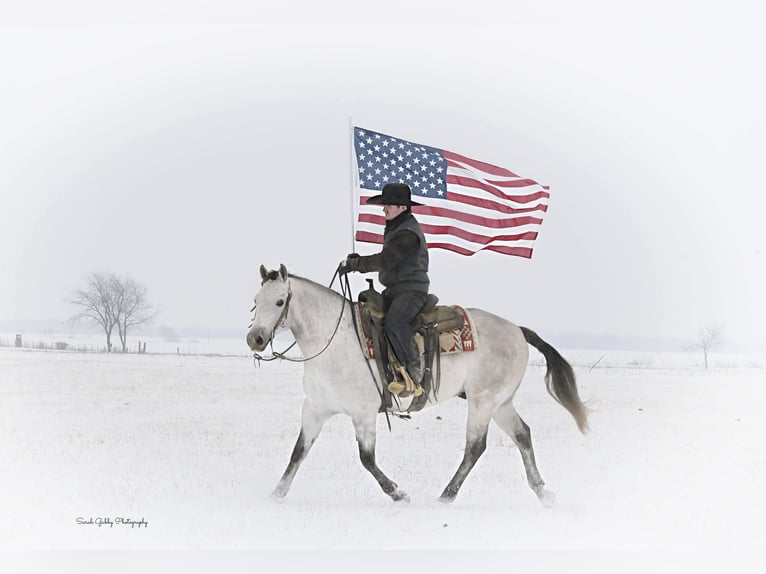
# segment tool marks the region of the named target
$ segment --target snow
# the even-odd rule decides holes
[[[591,433],[580,436],[572,419],[544,390],[542,358],[534,352],[515,404],[532,431],[539,469],[557,500],[552,510],[543,508],[526,484],[521,458],[509,438],[492,425],[487,449],[451,506],[436,501],[462,457],[466,404],[458,398],[414,415],[412,421],[392,420],[392,433],[379,416],[378,464],[412,498],[410,503],[393,503],[359,463],[351,422],[342,415],[329,420],[284,500],[269,497],[287,463],[298,432],[302,366],[277,361],[256,367],[240,341],[209,343],[219,355],[111,354],[0,348],[0,515],[0,549],[133,550],[137,549],[344,550],[659,550],[745,552],[763,549],[766,464],[766,370],[760,357],[717,356],[710,371],[700,368],[701,356],[577,351],[562,351],[576,366],[582,397],[591,402]],[[147,526],[77,524],[77,517],[146,520]]]

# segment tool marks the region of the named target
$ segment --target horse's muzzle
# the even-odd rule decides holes
[[[265,349],[269,342],[269,338],[262,333],[254,330],[251,330],[247,335],[247,343],[251,351],[260,352]]]

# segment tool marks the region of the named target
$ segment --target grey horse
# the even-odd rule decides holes
[[[312,358],[304,363],[303,385],[305,396],[302,409],[301,429],[289,462],[272,495],[281,498],[287,494],[298,470],[327,420],[338,413],[352,418],[362,464],[375,478],[384,492],[397,502],[410,499],[378,466],[375,455],[377,418],[382,400],[362,352],[350,311],[342,312],[349,302],[337,292],[304,278],[289,274],[284,264],[278,271],[267,271],[263,265],[260,269],[262,284],[256,296],[253,323],[247,335],[247,343],[254,353],[262,352],[280,330],[290,329],[303,356]],[[528,343],[537,348],[547,361],[546,385],[549,394],[572,415],[580,431],[587,432],[587,409],[580,399],[572,367],[558,352],[532,331],[480,309],[467,309],[480,343],[475,351],[444,355],[441,364],[442,373],[438,398],[430,397],[432,405],[458,395],[464,396],[468,406],[465,449],[462,462],[438,499],[444,502],[454,501],[467,476],[485,449],[489,423],[493,419],[519,448],[530,487],[545,507],[551,507],[556,496],[546,488],[537,467],[529,428],[516,411],[512,401],[528,365]],[[393,409],[405,411],[413,398],[404,398]]]

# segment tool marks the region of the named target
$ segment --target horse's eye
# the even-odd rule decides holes
[[[276,305],[280,307],[284,305],[284,301],[283,299],[279,299],[276,303]]]

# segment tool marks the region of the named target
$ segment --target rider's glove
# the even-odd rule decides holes
[[[352,253],[347,256],[343,266],[345,269],[344,273],[353,272],[359,272],[359,267],[360,255],[356,253]]]
[[[350,272],[358,271],[358,262],[359,254],[350,254],[347,258],[341,261],[338,268],[338,273],[342,276]]]

